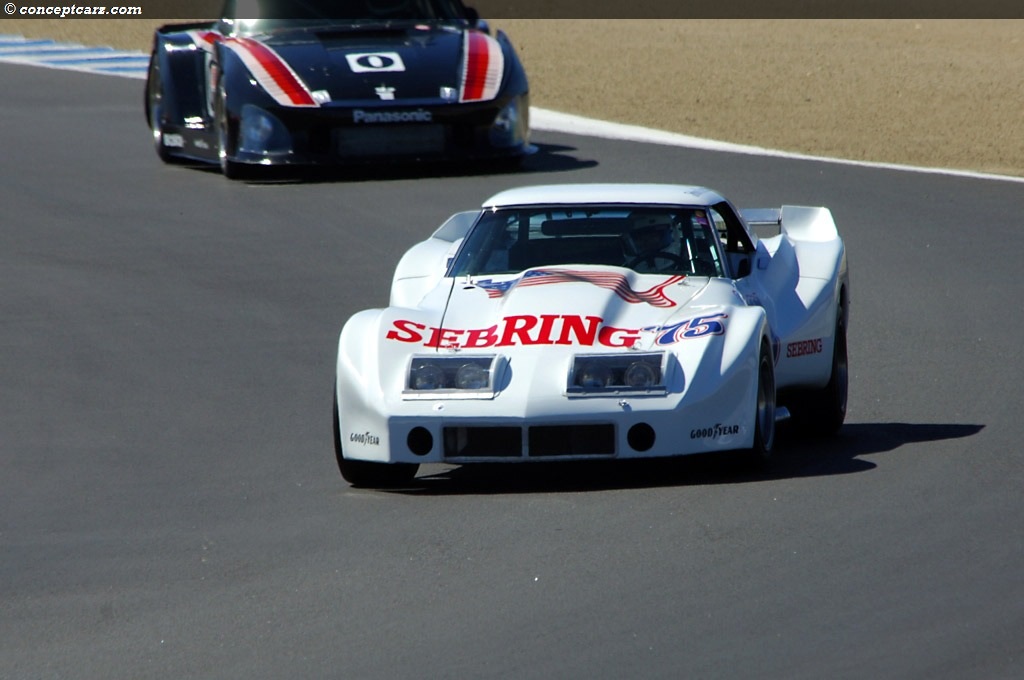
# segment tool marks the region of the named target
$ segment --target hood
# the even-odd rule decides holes
[[[376,347],[377,380],[400,402],[412,357],[431,354],[499,356],[521,376],[500,390],[521,395],[521,406],[543,412],[562,396],[570,357],[595,354],[620,354],[631,349],[667,354],[691,379],[701,374],[703,365],[711,375],[719,375],[725,360],[726,328],[733,325],[741,302],[731,282],[713,278],[640,275],[625,268],[581,267],[533,269],[522,274],[488,278],[445,278],[414,307],[391,307],[376,313],[373,333],[383,341],[378,345],[366,342],[358,332],[352,347]],[[672,388],[679,393],[693,380],[686,380]],[[353,364],[368,363],[359,358]]]
[[[303,91],[308,96],[277,101],[286,106],[330,106],[334,103],[375,105],[419,106],[488,100],[496,97],[503,81],[504,57],[500,44],[488,34],[447,24],[335,25],[299,30],[283,30],[252,37],[228,38],[224,43],[239,55],[268,92],[274,95],[275,86]]]
[[[442,338],[441,347],[459,346],[468,349],[536,345],[586,347],[595,352],[618,351],[625,347],[649,349],[658,344],[668,329],[692,316],[691,307],[708,287],[708,278],[638,274],[630,270],[579,266],[571,268],[537,268],[516,276],[456,280],[443,315],[441,326],[448,331]]]

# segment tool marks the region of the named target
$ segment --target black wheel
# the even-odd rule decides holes
[[[180,161],[169,152],[163,141],[162,119],[163,115],[163,84],[154,54],[151,58],[147,78],[145,108],[147,123],[150,128],[154,142],[154,146],[157,156],[165,163],[175,163]]]
[[[834,348],[829,382],[823,389],[799,393],[793,400],[793,420],[799,429],[813,435],[826,436],[834,434],[839,430],[845,419],[847,408],[848,376],[847,337],[842,306],[837,313]]]
[[[232,141],[235,135],[228,114],[226,102],[226,93],[223,81],[218,84],[214,106],[218,143],[218,152],[222,174],[227,178],[233,180],[244,180],[252,177],[252,171],[249,165],[230,160],[230,155],[233,150]]]
[[[407,484],[413,480],[418,470],[418,464],[400,463],[382,463],[347,459],[344,455],[341,439],[340,424],[336,390],[335,392],[333,410],[333,427],[334,443],[337,463],[342,477],[351,485],[355,487],[385,488],[402,486]]]
[[[762,340],[758,363],[758,378],[756,402],[754,418],[754,439],[752,447],[747,451],[747,460],[756,467],[764,467],[770,462],[774,451],[776,427],[776,392],[773,355],[767,342]]]
[[[848,373],[847,338],[842,308],[837,315],[834,349],[829,383],[821,390],[808,396],[805,408],[809,428],[817,434],[828,435],[836,433],[842,425],[846,417],[849,378]]]

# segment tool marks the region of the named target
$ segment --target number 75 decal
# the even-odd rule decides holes
[[[728,318],[728,314],[721,313],[712,315],[692,318],[669,326],[661,326],[647,327],[641,330],[659,333],[656,339],[656,345],[669,345],[684,339],[693,339],[713,335],[722,335],[725,331],[724,319]]]

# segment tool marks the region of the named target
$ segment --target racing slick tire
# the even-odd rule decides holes
[[[752,447],[745,452],[745,463],[756,469],[763,469],[771,462],[774,450],[776,429],[776,390],[773,353],[767,341],[762,340],[758,362],[758,378],[754,418],[754,439]]]
[[[341,441],[340,422],[338,411],[337,395],[335,391],[333,411],[333,429],[334,443],[337,463],[342,477],[353,487],[386,488],[405,486],[415,478],[419,465],[407,463],[383,463],[368,461],[362,461],[345,458]]]
[[[249,165],[230,160],[229,152],[232,132],[225,102],[226,94],[223,82],[218,85],[215,101],[215,124],[217,132],[219,161],[222,173],[228,180],[244,180],[252,178],[253,172]]]
[[[834,347],[829,381],[824,388],[800,394],[796,398],[793,404],[793,419],[798,428],[813,435],[824,436],[835,434],[841,427],[845,419],[847,408],[848,382],[847,334],[844,319],[843,307],[840,307],[837,313]]]
[[[163,85],[156,59],[151,57],[145,92],[145,110],[147,122],[151,130],[154,142],[154,147],[157,155],[162,162],[169,164],[183,163],[183,161],[170,153],[163,143],[163,131],[161,123],[162,115]]]

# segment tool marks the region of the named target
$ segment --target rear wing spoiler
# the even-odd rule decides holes
[[[741,209],[740,213],[750,230],[760,238],[768,238],[784,233],[796,240],[822,242],[838,239],[838,232],[832,214],[827,207],[785,206],[777,209]]]

